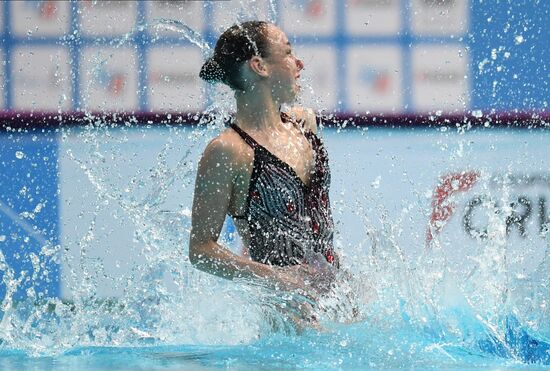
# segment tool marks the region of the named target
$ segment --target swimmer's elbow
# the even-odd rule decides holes
[[[189,253],[188,255],[190,263],[196,268],[202,270],[208,270],[209,263],[213,260],[212,252],[212,248],[209,243],[195,243],[191,242],[189,246]]]
[[[203,250],[200,245],[193,244],[189,244],[189,252],[188,257],[190,262],[194,267],[198,268],[200,264],[201,260],[203,260],[204,256],[203,252],[201,251]]]
[[[233,276],[233,272],[227,268],[227,258],[220,253],[219,249],[216,248],[216,244],[211,242],[205,242],[207,243],[190,244],[189,253],[189,260],[193,267],[204,272],[225,278],[231,279]]]
[[[189,244],[189,248],[188,257],[191,264],[197,268],[200,263],[202,257],[203,259],[204,253],[204,248],[201,243],[200,243],[192,238],[191,237]]]

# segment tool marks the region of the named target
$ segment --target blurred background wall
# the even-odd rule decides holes
[[[202,83],[197,76],[202,60],[201,50],[176,32],[160,30],[152,26],[161,18],[178,20],[197,31],[212,45],[219,33],[237,20],[265,19],[274,21],[286,31],[306,66],[303,76],[306,80],[303,103],[315,108],[345,112],[382,112],[411,113],[431,111],[458,112],[473,110],[539,110],[547,108],[549,93],[550,30],[547,26],[550,13],[550,2],[545,0],[347,0],[197,1],[20,1],[0,2],[0,55],[3,62],[0,68],[0,84],[3,88],[0,100],[0,109],[9,110],[69,111],[81,109],[139,111],[202,111],[208,104],[212,89],[202,90]]]

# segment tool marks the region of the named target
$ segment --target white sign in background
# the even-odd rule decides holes
[[[345,25],[347,32],[354,36],[394,36],[398,35],[401,29],[401,0],[348,0],[344,3],[346,16]]]
[[[280,4],[281,24],[282,28],[289,36],[329,36],[334,34],[336,30],[336,2],[327,0],[308,0],[304,1],[296,0],[289,0]]]
[[[127,47],[119,48],[92,47],[83,49],[80,65],[80,74],[81,84],[80,89],[83,106],[89,109],[96,110],[123,110],[132,111],[138,109],[138,90],[137,59],[135,49]]]
[[[71,272],[82,278],[82,266],[88,267],[96,261],[102,270],[97,276],[98,294],[103,297],[120,296],[128,286],[127,278],[133,276],[132,270],[146,263],[143,249],[144,245],[135,239],[137,214],[145,211],[138,204],[146,199],[150,193],[158,189],[158,177],[153,176],[159,165],[159,154],[170,141],[170,149],[165,157],[166,164],[173,168],[191,146],[187,137],[190,133],[189,128],[170,133],[164,129],[154,128],[146,130],[113,131],[107,135],[97,134],[97,143],[82,138],[76,129],[60,145],[59,156],[60,217],[61,243],[68,251],[68,255],[61,260],[61,297],[70,297],[74,291]],[[162,209],[174,215],[190,206],[192,194],[192,183],[187,184],[177,176],[169,190],[166,202],[162,204]],[[207,143],[194,145],[190,161],[198,159],[200,149]],[[93,185],[78,161],[87,165],[97,185]],[[126,205],[133,203],[137,205],[130,215],[128,210],[123,209],[118,200],[126,201]],[[115,199],[107,197],[99,202],[97,184],[106,195],[114,195]],[[92,243],[87,243],[85,237],[94,222]],[[183,255],[183,246],[170,246],[175,255]],[[92,153],[101,153],[106,157],[98,160]],[[90,147],[98,144],[97,151],[90,152]],[[174,229],[183,226],[179,223]],[[85,254],[80,253],[85,248]]]
[[[411,17],[411,27],[414,34],[421,36],[449,36],[453,35],[459,37],[465,34],[469,27],[469,0],[436,1],[432,0],[412,0]]]
[[[67,1],[12,1],[8,3],[11,8],[11,12],[14,16],[11,25],[14,34],[19,37],[30,38],[46,36],[61,36],[68,33],[70,29],[71,2]]]
[[[456,110],[460,107],[468,108],[469,84],[459,84],[455,78],[452,83],[444,84],[440,80],[431,85],[425,80],[418,79],[418,71],[412,71],[411,87],[401,85],[401,53],[395,51],[394,47],[405,48],[400,44],[399,35],[403,28],[402,2],[397,0],[350,0],[343,4],[345,13],[344,26],[350,36],[379,36],[396,37],[390,44],[374,46],[374,56],[358,52],[361,46],[349,44],[344,51],[351,58],[358,56],[373,64],[367,74],[368,66],[359,67],[360,71],[348,71],[346,79],[337,80],[334,89],[336,93],[338,84],[343,84],[348,97],[347,106],[353,111],[401,111],[404,103],[398,90],[387,93],[388,81],[395,85],[392,89],[411,88],[413,108],[421,111],[434,109]],[[179,20],[200,32],[210,23],[216,32],[221,32],[238,20],[257,19],[268,19],[278,12],[281,26],[292,40],[293,36],[319,37],[335,35],[337,18],[336,11],[337,3],[332,1],[297,1],[280,2],[275,8],[269,0],[251,1],[211,2],[213,10],[212,20],[205,20],[204,4],[200,2],[145,2],[146,21],[150,24],[160,17]],[[69,34],[71,5],[67,1],[51,2],[14,1],[0,4],[10,7],[12,16],[11,25],[14,35],[24,38],[43,37],[56,37]],[[80,1],[78,5],[80,25],[83,35],[95,37],[119,37],[136,30],[137,12],[138,3],[131,1]],[[461,36],[468,30],[469,1],[438,1],[414,0],[410,11],[413,33],[420,36]],[[429,64],[431,60],[418,57],[419,45],[411,54],[413,59],[411,64],[418,68],[425,63]],[[128,75],[137,74],[138,66],[132,63],[127,66]],[[347,64],[354,70],[362,61],[348,59]],[[335,45],[330,41],[326,43],[315,43],[330,50]],[[137,109],[137,104],[122,102],[119,106]],[[159,36],[169,35],[179,37],[179,33],[164,31]],[[457,71],[464,67],[465,60],[456,62]],[[36,105],[19,105],[18,109],[33,109]],[[135,47],[131,36],[124,45]],[[335,107],[328,97],[326,110]],[[435,62],[440,60],[436,54],[429,53]],[[380,58],[389,63],[379,63]],[[380,56],[387,49],[388,55]],[[4,13],[0,11],[0,23]],[[443,89],[440,95],[439,88]]]
[[[488,247],[487,241],[473,238],[463,221],[469,204],[479,196],[492,196],[501,208],[523,196],[526,200],[514,210],[524,221],[526,236],[520,236],[520,222],[512,223],[502,245],[512,257],[523,249],[528,260],[514,262],[514,272],[528,271],[536,266],[550,241],[540,235],[540,198],[546,198],[546,217],[550,217],[550,187],[542,183],[510,186],[507,198],[503,199],[502,189],[483,185],[494,176],[507,174],[525,179],[539,175],[550,177],[547,149],[550,142],[550,132],[512,132],[504,130],[458,133],[452,128],[446,132],[419,128],[415,130],[392,130],[378,129],[341,131],[326,129],[321,132],[328,149],[332,174],[331,200],[336,226],[336,245],[344,258],[344,264],[355,264],[368,254],[373,230],[383,240],[393,238],[409,260],[414,261],[426,248],[426,234],[432,210],[431,204],[441,177],[464,172],[477,172],[483,175],[478,183],[449,200],[456,203],[455,212],[439,234],[446,253],[454,269],[468,271],[475,265],[474,257]],[[94,236],[86,251],[89,258],[102,262],[106,275],[99,275],[99,296],[119,296],[127,285],[119,277],[131,274],[132,266],[144,264],[143,244],[135,240],[135,226],[131,216],[113,201],[101,204],[96,216],[98,201],[97,191],[77,163],[68,157],[68,149],[76,159],[85,160],[94,152],[74,133],[60,145],[60,199],[62,252],[68,249],[74,267],[80,257],[80,248],[95,216]],[[126,199],[140,200],[157,186],[150,170],[157,168],[158,155],[166,145],[171,143],[166,160],[172,169],[187,150],[191,147],[190,165],[194,166],[189,179],[177,178],[168,191],[168,196],[162,208],[169,215],[188,215],[191,205],[194,174],[199,156],[212,133],[202,136],[203,140],[191,141],[187,139],[191,129],[183,129],[176,133],[155,128],[121,132],[110,131],[110,137],[101,137],[99,151],[109,155],[92,169],[109,191]],[[478,204],[471,213],[471,227],[480,230],[486,229],[486,206]],[[62,265],[63,296],[68,297],[72,294],[66,284],[69,279],[69,265]],[[184,246],[169,246],[168,236],[166,245],[181,257],[185,250]],[[393,235],[388,235],[381,220],[396,228]],[[131,184],[132,177],[139,179],[140,187]],[[525,206],[528,201],[532,207],[528,217]]]
[[[402,55],[400,47],[396,46],[354,46],[349,48],[347,54],[346,79],[348,106],[349,111],[366,112],[399,112],[403,109],[402,85]]]
[[[204,3],[200,1],[146,1],[146,21],[149,26],[148,31],[151,35],[156,35],[176,37],[182,37],[177,32],[153,27],[157,21],[163,19],[172,20],[178,20],[197,32],[201,33],[204,28],[205,21],[204,16]]]
[[[89,36],[121,36],[134,30],[137,19],[137,2],[133,1],[92,1],[86,0],[78,2],[80,19],[79,22],[83,34]]]
[[[12,96],[14,108],[22,110],[42,110],[48,112],[55,112],[59,109],[64,110],[71,110],[72,96],[69,53],[65,47],[52,46],[22,46],[15,48],[12,52],[11,75],[13,90]]]
[[[198,47],[182,46],[170,46],[168,47],[158,47],[150,49],[148,55],[148,84],[147,89],[149,98],[149,107],[153,110],[166,112],[181,111],[185,112],[200,111],[205,108],[206,99],[203,95],[202,89],[203,85],[198,75],[203,62],[202,56]]]
[[[371,245],[367,230],[378,231],[383,239],[390,237],[382,228],[383,224],[396,228],[393,237],[410,261],[414,261],[426,249],[426,235],[432,212],[432,201],[437,194],[436,189],[444,177],[451,175],[473,173],[481,174],[471,189],[464,189],[446,200],[456,204],[455,212],[440,231],[439,238],[453,268],[458,271],[472,269],[475,264],[475,257],[488,248],[490,244],[497,245],[501,236],[494,235],[492,240],[473,238],[470,230],[464,227],[463,219],[467,214],[466,205],[477,197],[492,198],[501,211],[496,217],[505,222],[503,209],[513,203],[517,203],[514,213],[524,217],[527,212],[524,204],[518,204],[518,198],[525,197],[531,206],[531,211],[524,221],[526,232],[524,237],[519,236],[518,221],[509,227],[509,233],[504,235],[502,247],[510,257],[523,253],[529,259],[514,262],[513,272],[530,271],[538,264],[544,251],[550,244],[550,235],[541,236],[539,198],[550,197],[550,184],[528,184],[525,180],[542,175],[550,178],[550,161],[548,157],[550,133],[542,131],[534,132],[523,131],[491,130],[459,134],[453,126],[446,131],[419,128],[411,130],[368,129],[363,135],[353,130],[337,134],[328,131],[326,138],[332,169],[332,190],[331,195],[338,227],[338,240],[349,260]],[[488,206],[475,205],[472,214],[472,228],[482,230],[488,227]],[[505,174],[525,182],[511,184],[504,193],[504,187],[491,185],[494,178]],[[546,217],[550,216],[547,202]]]
[[[469,82],[468,78],[469,70],[468,64],[469,58],[467,50],[459,44],[455,45],[420,45],[414,47],[411,54],[412,62],[412,94],[414,107],[418,111],[431,111],[438,110],[450,112],[465,112],[469,106]]]
[[[217,1],[211,2],[213,9],[213,22],[212,22],[215,33],[220,34],[228,28],[237,23],[252,20],[257,20],[270,21],[270,12],[271,2],[268,0],[252,0],[246,1],[240,0],[238,1]]]
[[[337,86],[338,82],[336,53],[333,48],[322,46],[295,46],[293,49],[294,54],[304,62],[304,69],[300,72],[301,100],[304,106],[311,107],[317,110],[334,110],[337,106]]]
[[[509,272],[519,278],[523,275],[532,273],[544,257],[544,253],[550,246],[550,171],[544,159],[529,158],[535,164],[522,169],[523,165],[521,160],[511,169],[495,169],[480,171],[479,178],[469,190],[460,192],[450,200],[454,208],[453,216],[440,232],[443,246],[454,247],[448,249],[447,256],[454,264],[454,269],[468,275],[475,264],[474,259],[482,253],[484,247],[496,246],[495,252],[501,251],[506,257]],[[495,259],[497,256],[486,256]],[[502,244],[497,243],[502,238]]]

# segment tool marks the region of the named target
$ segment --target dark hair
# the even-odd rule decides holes
[[[234,90],[245,90],[240,75],[240,69],[243,63],[247,61],[254,56],[259,56],[264,57],[268,55],[267,51],[268,47],[267,32],[268,22],[262,21],[248,21],[241,23],[235,24],[222,33],[215,46],[214,55],[207,60],[203,65],[199,74],[200,78],[210,83],[220,82],[224,83]]]

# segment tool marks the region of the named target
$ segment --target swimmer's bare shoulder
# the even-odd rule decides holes
[[[235,130],[228,128],[209,142],[203,153],[203,159],[212,157],[212,158],[217,160],[219,164],[218,166],[225,166],[227,170],[236,175],[242,166],[247,164],[253,156],[253,151],[241,138]]]
[[[227,128],[209,144],[218,148],[218,150],[226,154],[228,161],[228,165],[233,165],[233,174],[236,181],[241,175],[250,173],[254,154],[253,150],[241,137],[233,128]]]
[[[215,138],[210,141],[204,151],[199,166],[197,177],[198,183],[196,185],[202,188],[212,188],[205,195],[209,200],[222,198],[221,193],[225,195],[223,202],[215,205],[217,207],[225,205],[223,212],[233,214],[242,214],[242,205],[246,191],[246,186],[251,173],[254,155],[252,148],[244,142],[237,132],[231,128],[227,128]]]
[[[298,106],[294,106],[289,110],[288,114],[298,122],[304,122],[304,128],[306,131],[310,131],[317,134],[317,118],[315,113],[312,109],[308,107]]]

